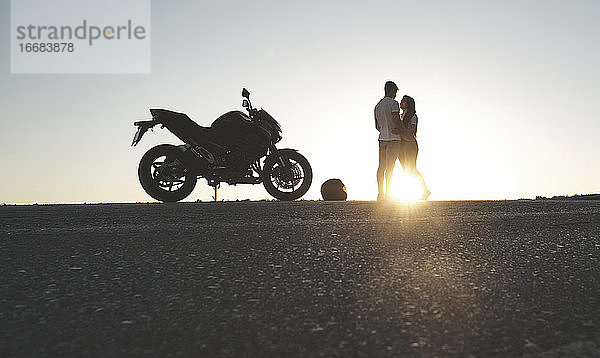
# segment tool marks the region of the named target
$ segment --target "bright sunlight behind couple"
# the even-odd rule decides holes
[[[391,193],[391,199],[403,202],[414,202],[419,200],[423,193],[423,189],[420,184],[419,180],[403,171],[402,166],[397,162],[393,172],[393,179]]]

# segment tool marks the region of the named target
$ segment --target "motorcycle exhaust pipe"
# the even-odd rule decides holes
[[[208,160],[204,157],[196,153],[191,145],[186,144],[184,145],[178,146],[183,154],[182,157],[183,164],[194,172],[201,175],[206,177],[210,172],[209,168],[209,164]]]

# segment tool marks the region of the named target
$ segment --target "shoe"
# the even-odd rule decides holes
[[[427,189],[426,188],[422,195],[420,199],[421,200],[425,201],[427,200],[431,193],[431,191]]]

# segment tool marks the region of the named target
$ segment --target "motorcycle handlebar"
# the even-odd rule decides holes
[[[255,117],[258,112],[258,110],[254,108],[247,108],[250,118],[255,119]]]

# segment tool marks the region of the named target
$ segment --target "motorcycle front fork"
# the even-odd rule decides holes
[[[270,148],[270,155],[274,154],[277,155],[277,161],[279,165],[283,168],[287,167],[287,165],[288,163],[284,160],[282,156],[278,154],[278,152],[277,148],[273,145]]]

